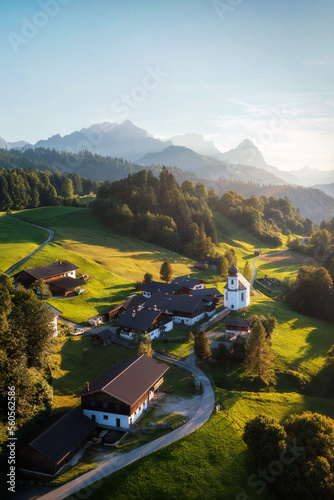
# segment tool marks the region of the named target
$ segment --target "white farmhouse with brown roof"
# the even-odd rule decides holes
[[[250,302],[250,283],[246,279],[239,271],[237,267],[233,264],[228,271],[228,281],[224,288],[224,305],[232,310],[236,310],[247,307]]]
[[[163,376],[169,367],[164,364],[144,355],[137,357],[132,357],[121,361],[114,366],[90,384],[86,382],[86,389],[77,394],[81,399],[81,405],[84,415],[95,421],[98,426],[105,428],[113,428],[125,430],[135,423],[145,410],[147,409],[149,401],[153,398],[155,392],[163,382]]]

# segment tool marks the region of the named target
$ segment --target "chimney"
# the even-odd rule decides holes
[[[89,382],[86,382],[86,392],[89,392],[90,390]]]
[[[132,317],[134,318],[136,314],[136,312],[134,308],[132,312]]]

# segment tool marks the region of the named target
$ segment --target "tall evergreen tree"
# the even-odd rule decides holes
[[[194,347],[194,351],[197,357],[202,360],[206,360],[210,358],[211,357],[211,353],[210,342],[205,332],[201,331],[196,335],[195,340]]]
[[[65,199],[69,199],[73,198],[74,194],[73,185],[72,180],[68,177],[66,177],[63,182],[61,187],[61,191],[60,193]]]
[[[252,270],[248,260],[247,260],[245,265],[243,274],[245,278],[246,278],[248,282],[250,282],[252,277]]]
[[[168,282],[171,281],[173,274],[173,272],[171,264],[169,262],[165,261],[162,265],[160,269],[160,276],[161,280]]]
[[[265,329],[260,320],[257,320],[252,327],[249,339],[246,345],[246,356],[245,363],[246,369],[251,379],[256,379],[268,385],[273,374],[272,357],[269,341],[267,337]]]

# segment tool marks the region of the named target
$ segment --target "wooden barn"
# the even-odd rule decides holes
[[[95,422],[90,419],[74,408],[69,411],[58,413],[46,422],[36,431],[20,443],[18,450],[18,466],[20,470],[37,474],[49,475],[54,476],[61,470],[82,447],[87,441],[89,437],[93,432],[96,426]]]
[[[96,333],[92,335],[92,340],[93,344],[101,346],[105,346],[111,344],[112,342],[112,338],[113,334],[110,330],[106,329],[104,330]]]

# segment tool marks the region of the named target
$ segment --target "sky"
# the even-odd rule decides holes
[[[120,123],[127,119],[156,137],[163,138],[193,132],[201,134],[223,152],[235,147],[245,138],[252,140],[261,151],[268,163],[285,170],[299,169],[308,164],[311,168],[334,169],[334,32],[333,28],[334,4],[333,0],[280,0],[170,0],[163,2],[146,0],[2,0],[0,22],[0,58],[3,75],[0,81],[0,136],[7,141],[25,140],[34,143],[58,133],[64,135],[104,121]]]

